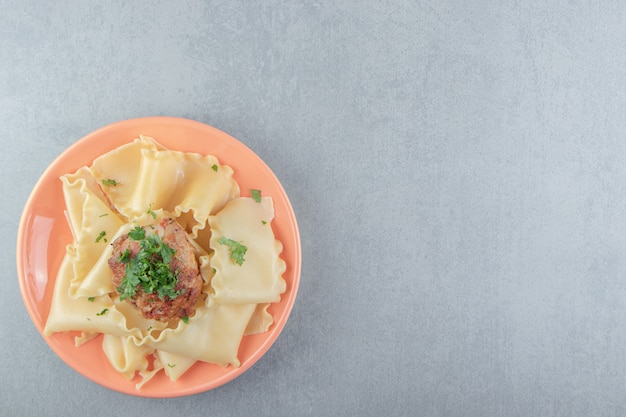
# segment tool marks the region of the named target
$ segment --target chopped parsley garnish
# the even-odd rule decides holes
[[[233,240],[225,237],[221,237],[218,239],[218,243],[228,246],[230,251],[230,257],[232,261],[241,266],[245,260],[244,256],[247,250],[247,247],[239,242]]]
[[[263,220],[261,221],[263,225],[266,225],[267,223],[268,222]]]
[[[96,314],[97,316],[101,316],[107,313],[108,309],[109,308],[104,308],[101,312]]]
[[[108,215],[108,213],[104,213],[104,214],[99,215],[99,217],[104,217]]]
[[[211,168],[213,171],[217,172],[218,170],[218,166],[215,164],[213,164]]]
[[[261,202],[261,191],[256,189],[252,189],[250,190],[252,199],[256,202],[259,203]]]
[[[127,248],[124,252],[119,255],[118,260],[120,262],[125,263],[129,263],[131,254],[130,249]]]
[[[139,241],[145,238],[145,229],[139,226],[138,226],[129,232],[129,236],[132,240]]]
[[[103,239],[106,244],[107,240],[105,237],[106,235],[106,231],[101,231],[99,235],[98,236],[95,241],[96,243]]]
[[[146,213],[150,214],[155,220],[157,216],[157,214],[151,209],[151,205],[150,205],[147,210]]]
[[[167,366],[170,368],[173,368],[177,365],[175,364],[169,364],[168,362]]]
[[[102,180],[102,184],[108,187],[111,186],[116,186],[120,184],[116,180],[112,179],[105,179],[107,180]]]
[[[167,297],[174,299],[184,291],[177,291],[175,287],[178,281],[177,275],[169,266],[176,251],[162,241],[161,237],[157,234],[150,234],[146,236],[145,229],[137,227],[129,232],[129,238],[139,242],[140,251],[132,258],[129,248],[118,257],[119,261],[126,264],[126,270],[120,286],[116,288],[120,295],[120,301],[133,297],[140,286],[146,294],[156,293],[162,301]]]
[[[88,301],[90,302],[94,302],[95,298],[96,297],[91,296],[93,297],[88,297]]]
[[[181,320],[186,324],[190,323],[189,322],[189,317],[187,316],[183,316]]]

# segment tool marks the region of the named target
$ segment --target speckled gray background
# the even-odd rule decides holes
[[[453,2],[449,1],[291,1],[227,2],[203,1],[0,1],[0,179],[2,199],[0,269],[4,283],[0,295],[0,416],[227,415],[239,416],[624,416],[626,407],[626,4],[618,1]],[[261,156],[279,177],[291,199],[301,228],[303,261],[301,288],[290,321],[268,354],[242,376],[217,390],[184,398],[160,400],[131,397],[107,390],[78,375],[53,354],[31,323],[20,296],[15,265],[15,241],[20,213],[33,186],[47,165],[69,145],[92,130],[117,120],[154,115],[182,116],[210,124],[240,139]]]

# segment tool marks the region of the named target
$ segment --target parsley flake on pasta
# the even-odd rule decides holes
[[[230,255],[230,259],[238,265],[242,265],[245,260],[244,256],[246,253],[248,248],[244,245],[239,242],[233,240],[225,237],[219,237],[218,243],[225,245],[229,247]]]

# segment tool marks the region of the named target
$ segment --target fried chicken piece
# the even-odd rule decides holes
[[[174,297],[165,295],[162,300],[156,292],[147,293],[141,285],[137,285],[135,295],[125,300],[131,304],[146,318],[166,322],[174,319],[192,316],[195,312],[195,305],[200,295],[203,283],[194,253],[194,249],[190,242],[184,229],[172,218],[165,218],[158,224],[143,227],[146,237],[153,233],[159,235],[163,243],[175,251],[174,255],[168,265],[177,278],[174,289],[178,295]],[[128,233],[116,239],[112,244],[113,248],[113,253],[108,262],[113,274],[112,281],[113,285],[117,290],[121,285],[125,276],[129,258],[135,258],[140,251],[139,241],[131,238]]]

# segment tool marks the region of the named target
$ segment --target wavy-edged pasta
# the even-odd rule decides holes
[[[285,283],[281,277],[285,270],[285,262],[276,255],[282,252],[282,244],[274,238],[270,223],[274,216],[272,198],[264,197],[258,202],[246,196],[230,200],[219,213],[209,218],[209,223],[212,233],[210,243],[215,252],[212,263],[216,271],[211,284],[215,292],[214,299],[219,303],[269,303],[279,301],[281,293],[285,292]],[[228,254],[229,250],[228,246],[218,243],[223,236],[243,244],[248,248],[243,265],[239,265],[231,261]]]
[[[139,388],[161,370],[175,382],[198,360],[223,366],[239,366],[238,349],[244,335],[266,332],[274,321],[267,306],[279,300],[286,286],[283,276],[286,264],[280,257],[282,245],[274,236],[271,224],[275,214],[271,197],[254,200],[240,196],[240,190],[230,167],[220,164],[215,156],[167,150],[152,138],[142,136],[95,159],[91,165],[61,177],[68,221],[73,236],[57,275],[50,311],[44,330],[46,336],[56,332],[79,331],[75,344],[91,343],[92,339],[101,340],[102,348],[112,367],[130,380],[140,374]],[[157,224],[165,218],[175,219],[185,230],[192,245],[202,280],[202,292],[195,305],[195,313],[184,320],[160,321],[146,318],[128,302],[121,301],[112,283],[112,272],[108,262],[113,250],[110,242],[136,228]],[[245,262],[234,262],[229,247],[219,242],[223,236],[246,246]]]

